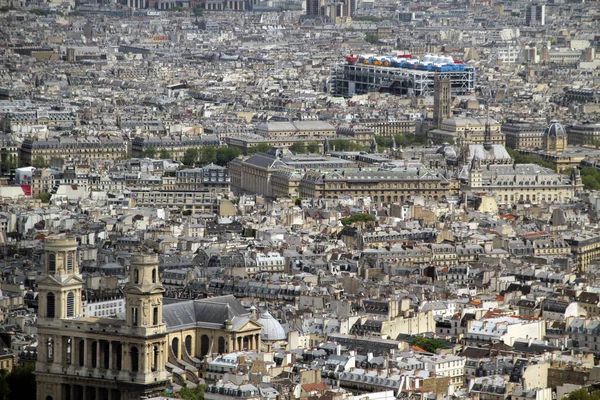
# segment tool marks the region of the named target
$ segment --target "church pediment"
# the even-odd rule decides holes
[[[83,279],[79,276],[73,275],[66,277],[65,281],[58,277],[47,275],[36,283],[39,285],[44,285],[49,286],[47,285],[62,286],[81,285],[84,283]]]
[[[257,322],[252,320],[248,320],[246,323],[236,330],[239,333],[256,331],[257,330],[261,330],[262,326],[258,323]]]

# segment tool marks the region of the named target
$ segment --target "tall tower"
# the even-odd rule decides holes
[[[38,317],[43,323],[47,319],[66,319],[80,316],[82,312],[81,306],[82,290],[83,281],[80,275],[77,260],[77,243],[74,236],[51,236],[46,239],[42,264],[42,274],[38,282],[38,296],[39,302]]]
[[[48,400],[74,400],[78,399],[99,400],[132,400],[158,394],[168,387],[168,379],[165,367],[168,358],[167,347],[166,326],[162,321],[162,298],[164,290],[158,275],[158,257],[154,254],[135,254],[131,256],[130,283],[125,289],[127,313],[126,319],[81,317],[81,297],[83,282],[80,276],[76,259],[77,243],[73,235],[60,235],[46,238],[41,276],[38,285],[39,298],[38,339],[38,358],[36,364],[37,399]]]
[[[438,127],[441,125],[442,121],[452,117],[452,110],[451,83],[449,80],[445,80],[436,75],[434,81],[434,109],[433,124]]]

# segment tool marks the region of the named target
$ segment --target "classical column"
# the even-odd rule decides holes
[[[108,364],[106,367],[106,369],[112,370],[114,366],[113,365],[114,360],[113,359],[113,343],[112,341],[108,341],[108,349],[107,349],[109,354],[108,359]]]
[[[78,365],[79,361],[79,342],[78,338],[74,337],[71,337],[71,365]]]
[[[84,337],[84,366],[90,368],[91,366],[91,347],[90,349],[91,344],[86,337],[85,339]]]
[[[130,360],[128,356],[129,352],[128,351],[129,343],[122,343],[122,355],[121,359],[122,363],[122,370],[126,371],[130,371],[131,367],[130,364]]]
[[[100,368],[102,364],[103,358],[102,360],[101,347],[101,342],[102,341],[98,340],[96,342],[96,368]]]
[[[147,372],[146,368],[147,364],[147,358],[148,346],[147,344],[143,344],[139,347],[141,347],[139,354],[140,359],[139,362],[139,369],[142,373],[146,373]]]

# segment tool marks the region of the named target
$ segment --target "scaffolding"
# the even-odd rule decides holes
[[[377,66],[354,63],[342,63],[335,65],[332,74],[331,95],[349,98],[355,95],[365,94],[371,92],[381,92],[401,96],[421,96],[434,95],[434,80],[436,76],[451,82],[451,91],[453,96],[466,94],[475,90],[475,71],[473,67],[467,67],[461,71],[436,72],[405,68],[400,68]]]

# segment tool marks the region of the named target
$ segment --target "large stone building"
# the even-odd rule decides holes
[[[454,181],[441,172],[426,169],[409,168],[405,169],[380,170],[352,169],[341,171],[306,171],[299,185],[300,196],[304,198],[327,198],[336,199],[342,196],[357,198],[371,197],[375,203],[382,203],[403,202],[415,196],[422,196],[430,199],[441,200],[458,193],[458,188]]]
[[[118,400],[135,399],[160,393],[170,384],[165,367],[167,360],[167,329],[162,320],[163,288],[158,275],[158,259],[156,255],[148,254],[131,255],[130,282],[126,290],[126,320],[82,316],[82,299],[83,284],[77,260],[77,243],[74,236],[60,235],[46,238],[41,276],[38,282],[39,300],[37,329],[38,333],[38,355],[36,367],[37,398],[49,400],[101,399]]]
[[[506,145],[511,148],[516,150],[525,149],[534,149],[542,147],[545,129],[543,125],[533,123],[518,121],[510,121],[502,125],[501,129],[506,138]]]
[[[486,123],[489,123],[490,133],[490,142],[493,144],[505,145],[505,136],[501,129],[501,124],[497,121],[490,118],[488,122],[485,118],[461,117],[455,117],[443,121],[439,129],[432,129],[427,133],[427,137],[435,143],[442,144],[445,142],[454,143],[461,141],[465,144],[483,144],[485,140]]]
[[[595,146],[600,140],[600,123],[583,123],[581,124],[575,124],[567,126],[566,130],[568,135],[568,140],[570,145],[588,145]]]
[[[575,196],[577,192],[583,189],[579,172],[576,168],[571,176],[560,175],[549,169],[541,167],[535,164],[515,164],[511,165],[501,164],[482,166],[479,160],[474,160],[468,175],[468,183],[463,189],[473,193],[484,194],[491,193],[495,198],[498,204],[515,204],[521,202],[534,204],[567,202]]]
[[[267,122],[256,125],[256,134],[269,138],[292,136],[297,137],[301,136],[306,137],[315,136],[330,137],[334,137],[336,133],[336,129],[330,123],[323,121],[291,121],[289,122]]]
[[[49,165],[53,158],[62,159],[70,159],[82,162],[94,162],[126,158],[127,154],[127,143],[121,138],[112,138],[92,137],[84,138],[62,137],[58,139],[38,140],[28,139],[24,141],[20,149],[20,163],[27,166],[32,165],[39,159]]]
[[[167,327],[170,358],[171,362],[177,363],[177,359],[189,362],[193,356],[199,358],[216,353],[226,353],[238,351],[260,350],[262,345],[261,338],[262,326],[255,320],[256,316],[244,308],[233,295],[197,300],[177,301],[164,305],[163,316]]]
[[[328,168],[327,169],[355,167],[355,163],[351,161],[327,156],[309,155],[295,155],[286,149],[278,148],[273,148],[267,153],[257,153],[244,160],[238,158],[229,163],[229,172],[231,180],[231,189],[235,192],[250,192],[270,197],[274,196],[274,188],[272,182],[272,178],[275,173],[282,170],[292,171],[295,170]],[[285,186],[281,181],[277,187]],[[286,189],[280,189],[278,193],[285,192]]]
[[[182,136],[164,137],[138,137],[134,138],[131,144],[131,153],[133,157],[145,157],[148,151],[154,151],[157,155],[164,151],[168,153],[171,159],[179,161],[183,160],[184,154],[188,149],[206,147],[206,146],[217,147],[221,144],[219,140],[216,136],[210,136],[206,135],[200,136],[190,136],[180,135]]]

